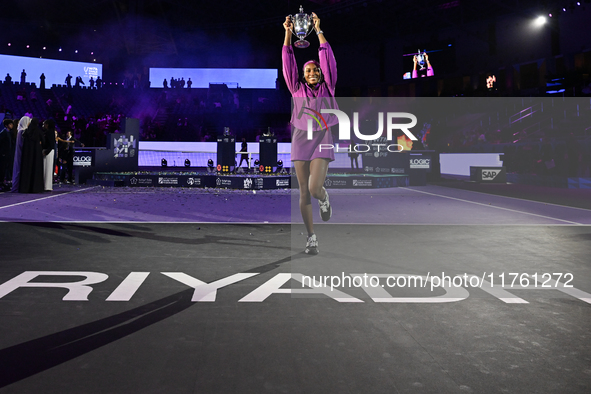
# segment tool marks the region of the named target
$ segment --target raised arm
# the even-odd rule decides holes
[[[320,28],[320,20],[317,15],[313,12],[312,15],[313,20],[314,24],[314,29],[319,39],[319,43],[322,44],[327,43],[327,41],[325,37],[324,38],[324,34]]]
[[[429,61],[428,55],[425,52],[425,59],[427,63],[427,76],[434,76],[434,72],[432,67]]]
[[[285,31],[284,46],[291,46],[291,40],[293,24],[290,16],[286,16],[286,20],[283,24]]]
[[[327,41],[320,27],[320,20],[316,14],[312,13],[314,24],[314,28],[318,36],[320,44],[319,51],[319,60],[321,69],[323,73],[325,82],[328,86],[330,91],[333,96],[335,95],[335,89],[337,78],[337,72],[336,61],[334,54],[330,45]]]
[[[283,46],[282,51],[283,73],[286,84],[291,93],[293,94],[297,91],[299,86],[297,65],[291,42],[291,30],[293,25],[290,17],[288,16],[283,24],[285,31],[284,45]]]

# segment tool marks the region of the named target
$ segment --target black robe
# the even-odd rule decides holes
[[[30,127],[23,132],[23,146],[22,150],[20,174],[19,193],[38,193],[44,191],[43,166],[43,155],[42,151],[43,133],[39,127]]]

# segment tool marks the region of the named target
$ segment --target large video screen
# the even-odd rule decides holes
[[[192,84],[191,88],[208,88],[210,83],[215,84],[220,84],[225,83],[230,87],[234,87],[258,89],[275,89],[278,76],[278,69],[240,69],[218,68],[214,69],[206,68],[150,68],[150,84],[151,88],[162,88],[165,78],[169,87],[170,85],[170,79],[173,78],[176,80],[185,79],[185,86],[190,77]]]
[[[409,46],[403,48],[403,79],[409,79],[436,76],[454,72],[456,66],[454,41],[437,41],[428,43],[419,43]]]
[[[26,82],[35,83],[38,88],[42,72],[46,77],[45,84],[48,89],[54,84],[60,84],[65,85],[65,79],[69,73],[72,77],[72,86],[77,76],[81,77],[85,85],[83,86],[89,86],[89,81],[91,77],[95,80],[100,76],[102,79],[102,64],[58,60],[5,55],[0,55],[0,80],[4,81],[7,74],[10,74],[13,82],[20,82],[21,78],[21,74],[24,68],[26,75]]]

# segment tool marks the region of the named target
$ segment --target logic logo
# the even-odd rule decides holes
[[[411,158],[410,161],[410,168],[413,169],[429,169],[430,167],[430,159],[426,158]]]

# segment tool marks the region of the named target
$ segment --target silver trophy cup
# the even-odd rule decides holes
[[[418,53],[416,56],[418,64],[419,64],[420,70],[424,70],[426,65],[426,58],[425,60],[426,49],[422,54],[420,49],[419,48]]]
[[[306,48],[311,44],[304,39],[310,34],[314,26],[311,15],[305,14],[302,6],[299,7],[299,13],[291,17],[293,24],[292,33],[299,39],[293,45],[298,48]]]

